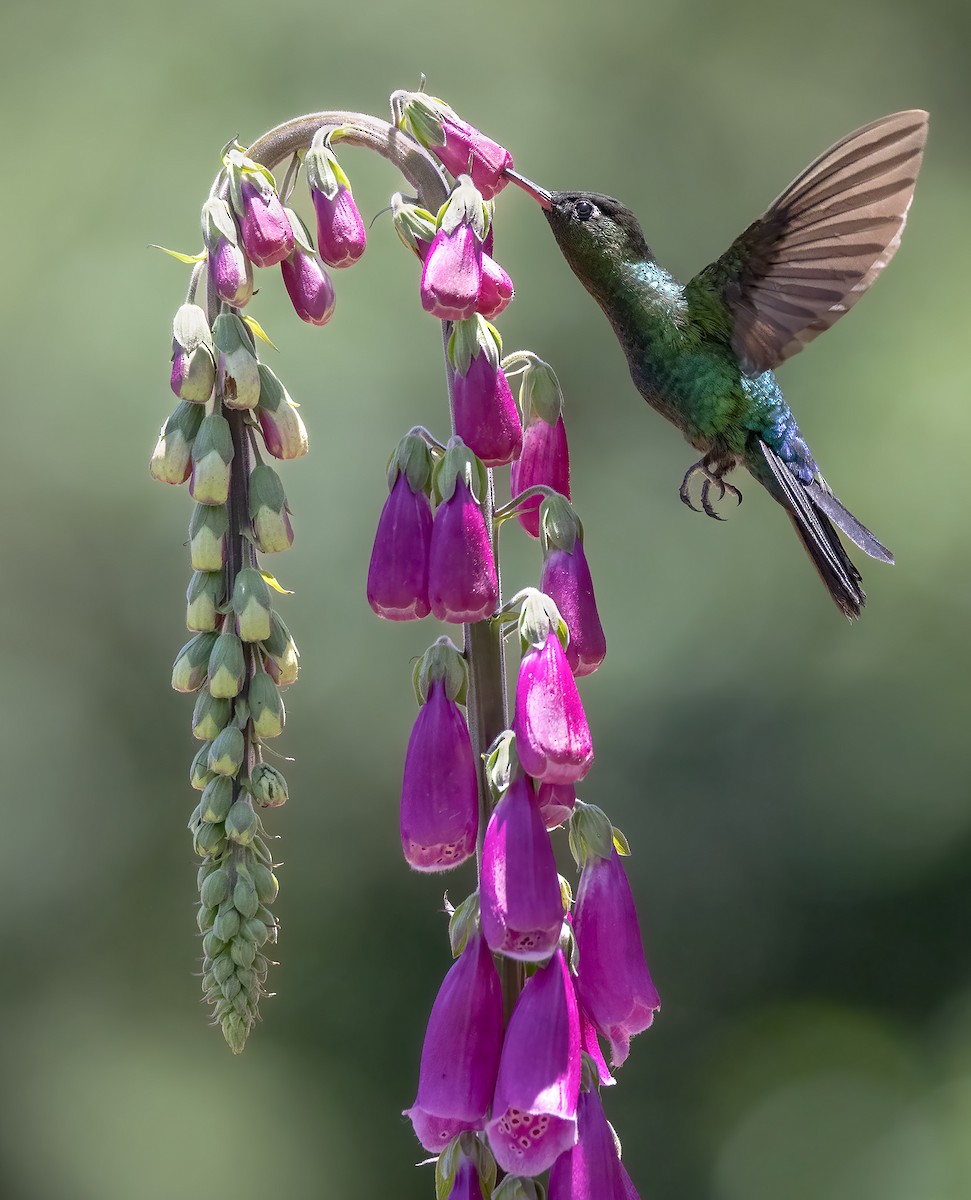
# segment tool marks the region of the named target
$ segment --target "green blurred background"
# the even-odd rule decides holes
[[[567,394],[575,489],[611,652],[583,689],[598,754],[583,797],[606,807],[635,848],[630,870],[664,1010],[605,1099],[642,1196],[678,1200],[957,1200],[971,1194],[971,817],[966,660],[971,572],[968,544],[968,8],[954,0],[799,3],[500,1],[487,5],[250,3],[7,3],[0,16],[0,69],[6,155],[3,439],[6,829],[3,839],[3,1193],[19,1200],[431,1196],[432,1178],[400,1110],[412,1101],[423,1024],[447,960],[441,892],[464,896],[472,878],[411,878],[399,858],[395,812],[403,751],[413,716],[411,660],[441,630],[379,623],[364,602],[365,575],[390,447],[414,421],[445,429],[437,327],[418,308],[415,265],[381,218],[361,266],[338,275],[339,312],[324,331],[300,325],[270,272],[252,308],[281,349],[272,359],[311,429],[311,455],[281,470],[295,512],[296,548],[271,564],[294,595],[283,608],[304,657],[284,739],[292,801],[267,821],[282,840],[278,990],[242,1059],[233,1059],[199,1005],[189,817],[190,701],[167,690],[170,660],[181,642],[189,496],[148,481],[146,460],[173,399],[167,388],[170,320],[184,293],[185,271],[146,245],[198,248],[197,213],[227,139],[249,140],[291,114],[334,106],[385,112],[387,94],[428,74],[430,90],[511,148],[521,169],[545,185],[611,191],[635,207],[662,262],[684,277],[715,257],[805,163],[838,137],[886,111],[920,105],[932,111],[931,144],[901,253],[870,299],[781,373],[788,397],[835,490],[898,554],[895,569],[864,563],[871,607],[853,628],[831,606],[781,514],[754,488],[724,526],[685,511],[676,490],[694,452],[636,396],[610,330],[560,259],[539,212],[518,192],[499,201],[497,255],[516,280],[519,298],[500,322],[508,351],[525,345],[554,363]],[[345,154],[363,210],[374,214],[398,185],[385,164]],[[507,587],[536,582],[539,553],[513,530],[504,539]]]

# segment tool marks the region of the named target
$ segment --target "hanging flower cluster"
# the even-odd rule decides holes
[[[203,253],[197,257],[189,299],[175,315],[170,386],[181,401],[162,429],[150,466],[153,478],[175,485],[187,481],[195,507],[188,526],[192,574],[187,593],[186,625],[194,635],[178,654],[172,672],[173,688],[197,695],[191,731],[202,744],[193,761],[189,781],[203,794],[188,824],[200,858],[198,926],[203,936],[203,989],[230,1047],[238,1053],[256,1019],[270,963],[264,949],[276,941],[278,925],[270,907],[278,892],[272,857],[258,809],[283,805],[288,795],[285,776],[265,759],[269,741],[282,733],[286,716],[281,690],[298,678],[297,646],[271,601],[271,590],[284,591],[260,565],[260,556],[289,549],[294,537],[280,475],[261,458],[260,441],[270,457],[285,461],[308,453],[307,433],[296,406],[273,371],[257,357],[258,324],[241,311],[254,294],[254,269],[278,266],[297,315],[315,326],[328,322],[334,310],[334,289],[325,266],[349,266],[364,250],[365,234],[345,177],[322,135],[307,152],[308,177],[317,220],[319,256],[298,216],[282,201],[271,173],[235,146],[226,152],[217,186],[202,210]],[[202,285],[205,305],[195,302]]]
[[[578,799],[576,789],[593,765],[593,741],[576,680],[598,669],[607,651],[579,520],[570,502],[570,465],[560,385],[551,367],[529,350],[504,356],[496,321],[514,295],[513,281],[493,256],[495,198],[507,183],[510,153],[425,93],[396,92],[392,97],[393,126],[358,114],[325,114],[279,127],[248,151],[231,146],[202,215],[204,249],[195,262],[189,298],[175,318],[171,385],[180,402],[162,430],[150,470],[157,480],[188,484],[192,500],[187,624],[193,636],[175,660],[172,686],[197,695],[191,730],[201,743],[190,780],[203,794],[189,824],[199,856],[204,989],[230,1046],[238,1052],[255,1020],[278,924],[270,908],[278,887],[258,810],[287,800],[287,782],[265,758],[266,743],[284,730],[282,688],[297,678],[297,649],[270,599],[277,582],[260,565],[260,555],[288,549],[294,536],[281,479],[260,453],[286,460],[308,452],[304,424],[281,382],[257,354],[258,324],[243,311],[254,293],[254,269],[278,266],[294,309],[308,324],[324,325],[333,315],[335,294],[328,269],[351,266],[365,250],[365,228],[331,144],[339,137],[377,150],[398,165],[419,194],[392,197],[393,227],[421,264],[417,299],[446,331],[451,433],[444,441],[421,427],[407,431],[392,454],[367,577],[367,600],[376,614],[391,621],[435,619],[462,630],[461,648],[443,634],[423,654],[413,674],[419,709],[404,755],[399,815],[402,856],[417,872],[448,872],[475,858],[478,886],[452,913],[450,937],[453,959],[428,1020],[411,1120],[420,1143],[435,1156],[438,1200],[539,1199],[547,1170],[550,1200],[637,1200],[597,1091],[627,1056],[631,1037],[649,1026],[660,1003],[648,971],[623,859],[628,845],[601,810]],[[539,544],[544,558],[538,584],[502,599],[497,558],[499,526],[514,519]],[[279,191],[269,169],[290,154],[303,154],[317,241],[288,203],[293,168]],[[580,875],[576,896],[558,874],[550,832],[566,824]],[[521,645],[511,721],[506,711],[503,639],[514,624]],[[494,471],[508,467],[512,500],[496,508]]]

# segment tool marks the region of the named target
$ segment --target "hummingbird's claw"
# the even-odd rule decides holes
[[[730,495],[739,506],[742,501],[742,493],[734,486],[725,482],[721,473],[724,467],[712,470],[705,458],[689,468],[684,477],[679,493],[680,500],[695,512],[703,512],[711,518],[718,520],[725,520],[715,509],[715,505]],[[702,481],[700,493],[701,507],[695,505],[691,496],[691,485],[696,476],[700,476]],[[712,501],[712,487],[718,488],[717,494]]]

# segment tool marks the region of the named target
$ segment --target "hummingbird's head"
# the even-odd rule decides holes
[[[575,272],[582,277],[597,274],[605,260],[632,262],[652,259],[640,225],[633,213],[617,200],[603,194],[588,192],[555,192],[550,194],[550,205],[545,214],[561,251]]]

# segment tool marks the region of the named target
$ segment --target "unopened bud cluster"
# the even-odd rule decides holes
[[[287,801],[287,782],[279,769],[265,760],[269,742],[283,732],[286,711],[280,689],[296,681],[299,661],[295,643],[271,600],[271,589],[284,590],[260,567],[259,556],[287,550],[294,540],[289,508],[279,473],[262,458],[260,445],[273,460],[295,459],[308,453],[305,423],[279,378],[257,354],[258,324],[241,311],[254,294],[254,269],[278,266],[297,315],[320,326],[334,313],[334,289],[325,266],[347,267],[363,253],[366,237],[345,176],[325,139],[319,138],[307,153],[307,175],[317,223],[318,253],[305,226],[278,194],[272,175],[236,146],[226,152],[218,185],[202,209],[203,253],[198,257],[189,298],[174,320],[171,386],[180,402],[162,430],[150,465],[153,478],[176,485],[187,481],[195,506],[189,523],[189,555],[193,572],[186,594],[186,625],[194,635],[178,654],[171,674],[174,689],[196,694],[191,732],[201,743],[190,770],[190,783],[203,794],[188,824],[200,858],[198,927],[203,936],[203,991],[232,1050],[240,1051],[256,1019],[269,965],[265,950],[276,941],[278,924],[270,908],[278,893],[272,857],[259,812]],[[195,301],[201,285],[205,291],[204,305]]]

